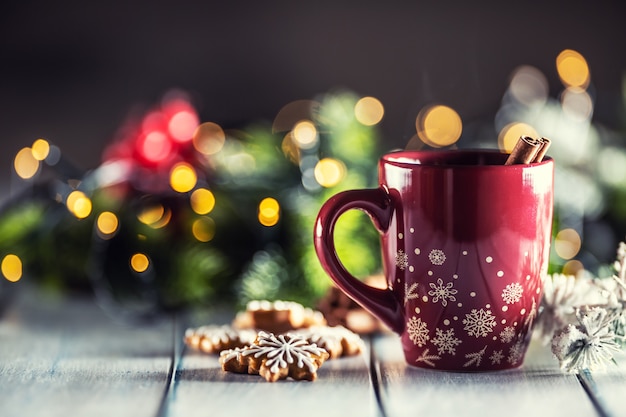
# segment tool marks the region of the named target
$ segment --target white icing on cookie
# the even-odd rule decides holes
[[[258,335],[256,342],[245,350],[242,354],[245,356],[252,355],[256,358],[264,356],[267,358],[265,364],[271,373],[279,373],[281,369],[286,369],[290,365],[295,363],[298,368],[302,368],[306,367],[310,372],[315,373],[318,367],[313,356],[320,357],[327,352],[315,344],[311,344],[304,338],[299,336],[286,334],[277,336],[273,334],[261,331]]]

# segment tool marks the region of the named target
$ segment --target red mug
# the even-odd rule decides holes
[[[495,151],[402,151],[386,154],[379,160],[379,187],[375,189],[349,190],[333,196],[322,206],[315,225],[314,238],[316,252],[324,269],[340,289],[400,335],[407,364],[425,368],[464,371],[483,371],[515,368],[522,364],[542,295],[542,278],[547,272],[550,248],[553,208],[554,161],[548,157],[543,162],[519,165],[504,165],[508,155]],[[351,275],[338,258],[334,244],[334,228],[338,218],[349,209],[360,209],[367,213],[380,233],[383,265],[388,289],[372,288]]]

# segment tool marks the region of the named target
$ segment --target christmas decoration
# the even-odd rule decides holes
[[[341,190],[376,186],[375,164],[381,152],[377,126],[385,113],[381,103],[373,97],[360,97],[349,91],[332,91],[310,100],[297,100],[284,106],[273,120],[224,129],[218,123],[202,120],[189,94],[176,90],[166,93],[159,103],[131,115],[103,152],[101,165],[87,171],[77,169],[51,140],[40,138],[15,154],[11,180],[12,192],[0,208],[0,309],[26,281],[54,290],[95,291],[100,304],[113,314],[129,319],[149,317],[168,309],[228,303],[240,308],[251,300],[291,300],[323,308],[327,318],[362,332],[378,331],[380,324],[350,301],[337,298],[313,251],[312,228],[321,204]],[[626,135],[593,120],[595,102],[601,98],[592,81],[588,63],[578,51],[564,50],[557,56],[555,69],[563,86],[557,98],[549,97],[548,78],[535,67],[525,65],[515,69],[493,121],[463,121],[455,110],[442,104],[427,104],[416,114],[416,131],[406,148],[493,148],[495,136],[500,150],[510,152],[521,135],[551,138],[550,156],[556,161],[554,240],[535,334],[546,344],[552,344],[563,368],[574,372],[595,368],[611,360],[615,345],[626,346],[626,243],[619,243],[616,262],[608,264],[613,249],[626,227]],[[381,273],[379,237],[365,214],[351,210],[340,218],[335,235],[337,250],[348,271],[369,280]],[[434,363],[443,350],[453,349],[448,333],[424,335],[416,321],[411,333],[416,342],[432,338],[438,350],[424,351],[419,361]],[[434,282],[428,291],[450,301],[454,295],[445,283]],[[478,350],[465,358],[471,367],[489,356]],[[501,295],[506,302],[518,299],[517,287],[511,286]],[[510,359],[499,351],[487,358],[494,363]],[[428,253],[431,263],[446,261],[443,253]],[[406,288],[405,303],[416,297],[415,287]],[[398,267],[405,267],[406,253],[397,251]],[[626,95],[614,106],[621,111]],[[507,331],[496,335],[506,341]]]
[[[593,370],[604,368],[607,362],[613,359],[613,354],[621,349],[615,339],[616,335],[612,331],[610,324],[615,318],[604,309],[599,307],[577,309],[576,315],[579,325],[570,324],[565,328],[556,332],[552,344],[552,351],[560,362],[563,369],[570,372],[578,372],[584,369]]]
[[[103,153],[103,164],[88,172],[80,172],[64,159],[60,150],[42,138],[17,154],[14,168],[23,185],[0,210],[2,272],[7,280],[18,281],[21,277],[55,288],[93,288],[102,305],[115,314],[142,318],[166,309],[227,302],[242,306],[252,299],[289,299],[313,306],[331,285],[315,258],[311,237],[315,217],[323,201],[342,189],[373,186],[378,134],[374,123],[360,116],[367,103],[381,104],[372,97],[361,99],[351,92],[328,93],[317,100],[304,100],[286,105],[272,125],[261,123],[228,130],[212,122],[202,122],[188,95],[181,91],[168,92],[159,104],[130,118]],[[345,256],[347,266],[363,277],[379,270],[376,231],[364,226],[370,219],[358,213],[348,213],[342,220],[341,247],[353,256]],[[346,238],[355,230],[361,231],[358,239]]]
[[[614,353],[619,351],[626,343],[625,325],[626,321],[626,286],[623,281],[626,274],[626,243],[620,242],[617,253],[617,259],[614,264],[615,272],[610,278],[590,278],[588,272],[577,277],[554,274],[544,281],[544,293],[536,332],[544,342],[551,342],[552,351],[565,371],[577,373],[586,370],[603,370],[609,361],[614,361]]]

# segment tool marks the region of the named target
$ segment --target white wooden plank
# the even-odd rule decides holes
[[[269,383],[259,376],[237,374],[222,371],[217,357],[185,349],[176,374],[176,380],[167,405],[166,414],[173,417],[180,416],[189,417],[209,415],[213,417],[249,415],[269,415],[276,417],[297,415],[301,417],[322,415],[326,417],[351,415],[362,417],[378,415],[378,408],[369,375],[369,352],[353,357],[335,359],[326,361],[318,371],[318,378],[314,382],[286,380]]]
[[[524,366],[518,369],[492,372],[473,373],[448,372],[417,368],[405,364],[399,338],[393,335],[375,339],[373,347],[375,356],[379,362],[379,368],[382,405],[387,416],[418,416],[416,415],[503,417],[538,415],[563,416],[589,416],[597,415],[592,403],[574,375],[565,374],[560,371],[548,348],[533,342],[527,355]]]
[[[591,373],[590,378],[584,379],[584,383],[591,385],[588,387],[590,394],[595,397],[598,404],[605,413],[607,415],[615,417],[626,417],[626,353],[620,353],[614,357],[618,366],[609,365],[605,371],[595,372]],[[582,378],[586,377],[585,374]]]
[[[30,292],[7,311],[0,321],[0,412],[1,416],[155,416],[158,410],[167,385],[172,355],[172,320],[152,326],[132,327],[113,322],[91,300],[67,299],[51,299],[40,294]]]

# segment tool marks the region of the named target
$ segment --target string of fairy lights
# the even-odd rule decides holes
[[[106,187],[118,183],[129,169],[123,152],[134,152],[147,167],[168,166],[167,173],[146,170],[155,178],[143,178],[147,191],[166,182],[169,190],[186,197],[192,210],[198,216],[191,225],[191,234],[198,242],[210,242],[216,235],[216,222],[210,215],[219,202],[210,188],[206,186],[198,166],[178,157],[182,149],[191,148],[199,158],[202,167],[221,163],[230,170],[245,169],[247,165],[255,163],[254,155],[244,152],[231,152],[226,155],[224,150],[233,145],[228,135],[216,122],[200,122],[194,108],[185,100],[173,99],[162,110],[150,113],[142,120],[141,133],[132,150],[117,151],[121,156],[110,158],[93,173],[99,186]],[[552,137],[554,152],[570,156],[569,161],[578,161],[583,157],[572,153],[579,149],[570,137],[561,141],[558,132],[564,125],[561,119],[565,117],[570,125],[589,127],[593,111],[593,100],[588,90],[591,83],[590,71],[586,59],[578,52],[567,48],[556,56],[556,70],[565,88],[560,96],[559,115],[546,120],[544,113],[552,110],[545,105],[548,101],[548,86],[545,77],[535,68],[523,65],[513,73],[500,110],[495,117],[498,147],[504,152],[510,152],[521,135]],[[302,100],[285,106],[274,121],[274,125],[288,126],[281,148],[285,157],[300,168],[304,190],[335,187],[348,175],[347,163],[337,158],[319,156],[319,127],[313,120],[302,117],[302,112],[292,111],[296,107],[310,107],[308,101]],[[415,117],[415,133],[407,145],[407,149],[454,147],[462,136],[463,123],[459,113],[449,106],[437,103],[424,106]],[[99,239],[106,240],[116,235],[121,221],[116,212],[107,210],[95,214],[90,194],[80,187],[81,179],[70,179],[57,198],[77,220],[93,217],[95,231]],[[60,149],[41,137],[18,152],[14,158],[13,173],[28,184],[38,177],[44,165],[53,167],[63,159]],[[575,271],[584,267],[576,257],[582,246],[581,230],[575,226],[558,229],[553,247],[556,254],[563,262],[564,271]],[[364,126],[375,126],[383,120],[385,112],[383,104],[373,96],[359,98],[354,107],[354,117]],[[137,220],[154,229],[167,227],[172,217],[171,209],[155,200],[137,213]],[[281,221],[281,203],[277,195],[269,195],[258,201],[257,220],[262,226],[272,228]],[[23,276],[23,262],[16,253],[3,253],[0,267],[3,277],[10,282],[18,282]],[[148,255],[139,252],[131,255],[128,264],[133,271],[141,273],[149,269],[151,260]],[[549,128],[550,124],[558,124],[558,128]]]

